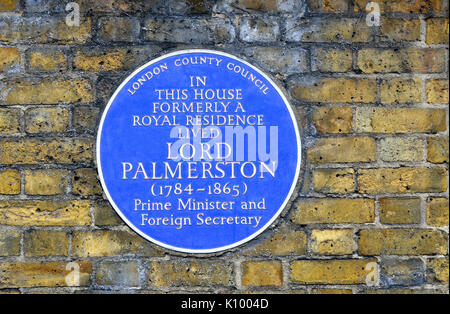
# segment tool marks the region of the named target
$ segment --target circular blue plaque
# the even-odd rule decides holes
[[[142,237],[165,248],[186,253],[211,253],[233,248],[254,238],[272,224],[287,204],[294,190],[299,173],[301,160],[301,143],[295,116],[284,94],[268,76],[247,62],[229,54],[210,50],[184,50],[167,54],[149,62],[132,73],[113,94],[102,116],[97,137],[97,161],[100,180],[107,198],[122,219]]]

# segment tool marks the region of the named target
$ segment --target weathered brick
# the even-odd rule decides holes
[[[91,224],[90,211],[90,202],[75,200],[71,201],[37,200],[31,200],[15,201],[0,201],[0,224],[20,226],[80,226]]]
[[[419,286],[425,283],[425,273],[423,262],[419,259],[400,260],[388,259],[383,259],[380,268],[380,279],[381,285],[389,287],[396,286]]]
[[[311,235],[311,249],[314,254],[325,255],[348,255],[353,253],[355,245],[353,238],[354,229],[329,229],[327,230],[312,230]]]
[[[448,104],[449,100],[449,83],[448,79],[438,79],[434,80],[430,80],[426,82],[426,94],[427,102],[433,104]]]
[[[329,133],[333,134],[342,133],[351,133],[353,129],[353,111],[351,107],[318,107],[312,112],[311,119],[317,131],[322,134],[325,134]]]
[[[351,193],[355,191],[355,171],[352,169],[315,169],[313,172],[313,177],[312,179],[314,191],[325,193]]]
[[[359,260],[356,259],[352,260],[306,260],[296,261],[291,264],[290,278],[292,282],[300,284],[366,284],[366,277],[369,275],[370,271],[365,269],[368,263],[376,262],[373,260],[363,259]]]
[[[6,169],[4,170],[0,170],[0,194],[13,195],[19,194],[21,189],[21,185],[20,180],[21,176],[19,171],[14,169]]]
[[[447,258],[437,258],[435,259],[428,259],[427,262],[427,274],[428,282],[431,283],[435,283],[448,284],[449,282],[449,259]]]
[[[388,18],[382,17],[382,23],[380,29],[380,33],[376,38],[380,41],[389,41],[393,42],[406,41],[420,41],[420,19],[406,19],[392,18]]]
[[[33,71],[54,72],[59,71],[61,72],[67,70],[67,58],[63,52],[59,50],[45,49],[38,49],[27,52],[27,56],[30,68]]]
[[[280,262],[276,261],[247,261],[242,264],[242,286],[282,286],[283,282],[283,277],[282,266]]]
[[[378,288],[374,288],[372,289],[368,289],[363,291],[362,293],[365,294],[380,294],[387,295],[391,294],[396,295],[418,295],[439,294],[439,295],[444,293],[443,291],[436,289],[425,289],[421,288],[417,289],[396,288],[382,289]]]
[[[445,64],[446,58],[444,49],[419,49],[415,48],[395,49],[364,48],[358,52],[358,68],[364,72],[362,73],[408,73],[412,72],[425,73],[437,73],[445,71]]]
[[[95,72],[106,71],[119,70],[124,68],[125,59],[127,54],[125,49],[85,49],[81,50],[77,50],[74,57],[73,62],[74,69],[81,71],[88,71]]]
[[[18,0],[3,0],[1,1],[0,2],[0,11],[12,11],[16,9],[18,5]]]
[[[4,94],[3,98],[0,95],[0,101],[4,101],[8,104],[19,104],[23,105],[34,104],[54,104],[76,102],[91,102],[93,99],[92,88],[89,82],[84,79],[78,79],[47,78],[43,79],[36,79],[32,80],[28,79],[20,79],[7,81],[5,86],[0,89],[0,93]]]
[[[153,247],[150,243],[137,235],[126,231],[100,230],[96,231],[89,231],[85,232],[81,231],[74,232],[72,244],[73,255],[81,257],[98,257],[122,255],[129,254],[147,256],[162,256],[162,251]]]
[[[344,13],[348,11],[349,5],[349,1],[345,0],[307,0],[309,9],[311,12],[330,13]]]
[[[308,149],[307,156],[308,160],[315,163],[330,163],[367,162],[376,161],[376,143],[373,138],[365,137],[344,137],[342,138],[321,138],[315,141],[313,146]]]
[[[170,261],[160,262],[155,261],[150,263],[148,273],[148,277],[147,279],[150,286],[158,287],[165,286],[173,286],[177,287],[184,286],[234,286],[234,277],[233,264],[223,260],[218,261],[192,261],[174,262]]]
[[[18,49],[14,47],[0,47],[0,72],[17,72],[21,69],[19,69],[20,65],[20,53]]]
[[[356,109],[355,118],[356,123],[355,128],[357,132],[364,133],[368,132],[373,133],[436,133],[445,131],[447,129],[446,122],[446,115],[445,110],[441,109],[402,108],[384,108],[378,107],[374,108],[366,107],[360,107]]]
[[[243,51],[249,58],[254,60],[266,71],[278,73],[285,75],[307,72],[308,70],[307,54],[306,50],[297,48],[293,49],[273,47],[253,47],[251,48],[247,48]]]
[[[192,21],[179,18],[147,18],[144,23],[145,30],[144,39],[148,41],[169,42],[192,44],[221,43],[229,43],[234,41],[235,37],[235,30],[232,24],[228,20],[218,19],[197,19],[195,24],[190,22]]]
[[[262,242],[256,244],[246,249],[240,254],[260,256],[272,256],[279,255],[277,256],[296,255],[305,255],[307,248],[307,238],[306,234],[302,231],[297,231],[290,229],[286,227],[281,228],[281,229],[271,232],[269,236],[265,238]]]
[[[440,227],[449,226],[449,200],[445,198],[433,197],[428,197],[426,206],[427,216],[427,224],[431,226],[438,226]]]
[[[138,265],[137,261],[128,261],[122,262],[110,261],[100,262],[96,273],[96,283],[103,286],[107,285],[118,286],[132,286],[134,287],[139,286],[139,276]]]
[[[280,33],[280,29],[276,18],[270,18],[244,17],[239,22],[239,35],[241,40],[245,42],[272,42],[276,41]]]
[[[69,120],[69,113],[67,109],[63,108],[48,108],[41,107],[37,108],[33,108],[25,110],[25,131],[32,134],[43,133],[55,133],[64,132],[68,130]]]
[[[352,103],[354,102],[369,103],[376,101],[377,88],[375,79],[336,78],[321,78],[306,77],[290,81],[290,87],[291,95],[296,99],[300,101],[310,102],[337,103]]]
[[[72,194],[83,196],[100,195],[102,194],[102,189],[98,180],[96,170],[87,168],[85,169],[79,169],[75,170],[72,180]]]
[[[379,141],[379,158],[384,161],[422,161],[424,154],[424,147],[423,140],[418,138],[398,137],[387,137],[389,138],[384,138]]]
[[[74,286],[78,283],[78,286],[85,286],[89,285],[90,279],[90,275],[92,271],[92,266],[91,262],[85,261],[79,261],[75,262],[79,265],[79,282],[73,279],[72,273],[74,268],[67,270],[68,262],[38,262],[26,261],[24,262],[6,262],[0,263],[0,288],[13,288],[36,287],[47,287],[70,286]]]
[[[331,223],[370,223],[374,221],[374,200],[370,199],[347,199],[325,198],[306,198],[299,201],[295,204],[294,211],[292,217],[292,221],[297,224]]]
[[[431,137],[427,139],[427,159],[429,162],[436,163],[449,163],[449,139],[446,135],[446,137],[441,137],[435,138],[437,137]]]
[[[44,230],[31,230],[24,233],[24,252],[25,256],[68,256],[69,246],[69,237],[65,232]]]
[[[368,42],[371,38],[371,28],[357,19],[349,18],[338,18],[324,19],[320,18],[304,19],[293,18],[286,20],[285,28],[286,28],[285,40],[289,42]]]
[[[382,80],[380,87],[380,96],[382,104],[405,103],[413,103],[422,102],[422,95],[421,91],[422,89],[421,80],[416,78],[412,79],[400,79],[392,78],[387,80]]]
[[[9,230],[0,228],[0,256],[16,256],[20,254],[20,250],[21,234],[17,231],[13,230]]]
[[[0,140],[0,163],[7,164],[29,164],[52,163],[74,163],[91,162],[93,157],[93,144],[92,139],[71,139],[67,138],[53,139],[48,139],[29,138],[20,140],[8,139]]]
[[[123,224],[123,222],[111,206],[108,201],[97,201],[93,203],[94,214],[93,212],[94,217],[94,221],[95,225],[100,226],[106,226],[119,225]]]
[[[290,13],[299,14],[303,13],[304,5],[302,1],[290,0],[224,0],[217,3],[214,7],[214,11],[220,13],[220,12],[227,13],[257,12],[270,13]]]
[[[4,17],[0,17],[0,41],[4,41],[8,43],[23,43],[27,44],[34,43],[40,44],[45,43],[72,44],[79,44],[86,43],[91,37],[91,18],[80,18],[80,27],[73,27],[66,25],[65,18],[55,17],[33,17],[11,16],[6,16]]]
[[[358,188],[359,192],[372,194],[387,193],[437,193],[447,191],[447,184],[446,180],[447,174],[445,169],[441,168],[380,168],[378,169],[360,169],[358,172]]]
[[[321,48],[317,48],[312,51],[311,62],[312,71],[329,72],[346,72],[351,71],[352,67],[352,51],[349,49],[341,49]]]
[[[333,295],[337,294],[338,295],[342,295],[353,294],[353,292],[352,290],[344,289],[312,289],[312,294],[318,294]]]
[[[73,128],[79,133],[91,133],[96,131],[97,123],[99,115],[99,108],[94,107],[80,106],[76,106],[73,110],[73,115],[72,113],[73,121]]]
[[[25,170],[25,193],[31,195],[52,195],[63,194],[67,192],[68,186],[68,181],[69,173],[67,170],[55,169],[48,169],[42,170],[39,169],[35,170]]]
[[[428,45],[439,44],[449,44],[449,18],[430,18],[426,20],[426,42]]]
[[[132,17],[104,17],[99,19],[98,24],[98,30],[99,37],[102,41],[125,42],[135,42],[139,39],[140,29],[140,23],[139,19]]]
[[[444,232],[439,230],[425,229],[371,229],[361,231],[358,245],[360,254],[372,256],[373,255],[433,255],[435,254],[444,255],[448,254],[448,235]]]
[[[442,2],[441,0],[417,0],[413,1],[407,0],[398,0],[394,1],[390,0],[380,0],[376,2],[380,5],[380,11],[383,13],[430,13],[434,12],[437,13],[441,13],[443,9]],[[372,0],[356,0],[354,7],[355,12],[366,11],[366,5]]]
[[[21,128],[20,125],[20,121],[21,113],[20,109],[10,109],[0,108],[0,134],[12,134],[19,133]]]
[[[380,208],[380,222],[383,224],[420,224],[420,212],[421,200],[417,198],[384,198],[379,200]]]

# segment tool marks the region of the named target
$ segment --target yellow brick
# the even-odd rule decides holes
[[[308,160],[315,163],[337,163],[360,162],[370,162],[376,160],[376,143],[373,138],[365,137],[344,137],[342,138],[322,138],[315,141],[313,146],[308,149],[307,154]]]
[[[139,276],[138,261],[127,261],[123,262],[109,261],[104,261],[106,262],[101,262],[98,266],[96,274],[96,281],[99,285],[106,286],[104,285],[119,286],[132,286],[136,287],[140,285],[139,282]]]
[[[380,29],[380,34],[377,38],[381,41],[392,41],[396,42],[403,41],[420,41],[420,19],[408,19],[388,18],[382,17],[382,23]]]
[[[449,259],[447,258],[438,258],[434,259],[429,259],[427,260],[428,280],[429,283],[437,283],[448,284],[449,282]]]
[[[0,163],[7,164],[27,164],[56,163],[71,163],[90,162],[93,157],[93,144],[92,139],[71,139],[67,138],[51,139],[30,138],[21,140],[7,139],[0,140]]]
[[[347,12],[349,6],[349,2],[346,0],[309,0],[308,2],[310,10],[313,12],[332,13],[342,13]]]
[[[282,266],[280,262],[276,261],[262,261],[258,262],[254,261],[247,261],[242,264],[242,286],[282,286],[283,282],[283,277]]]
[[[445,198],[433,197],[428,198],[426,207],[427,213],[427,224],[431,226],[438,226],[440,227],[449,226],[449,200]]]
[[[325,223],[369,223],[374,221],[374,200],[368,199],[341,199],[322,198],[318,199],[302,199],[296,203],[292,219],[293,223],[300,224]]]
[[[366,269],[367,264],[375,262],[375,260],[370,260],[366,259],[360,260],[310,260],[296,261],[291,264],[291,270],[290,277],[292,282],[302,284],[366,284],[366,277],[369,275],[370,271]]]
[[[370,103],[376,101],[377,90],[376,81],[373,79],[336,78],[303,78],[305,79],[295,80],[291,82],[290,86],[291,93],[294,98],[300,101],[311,102],[336,103],[350,103],[355,102]]]
[[[381,12],[386,13],[430,13],[432,12],[441,13],[443,9],[442,2],[441,0],[417,0],[413,1],[407,0],[398,0],[394,1],[390,0],[380,0],[376,2],[379,4]],[[365,12],[366,10],[367,3],[372,2],[372,0],[356,0],[354,7],[355,12]]]
[[[311,237],[311,249],[313,253],[323,255],[348,255],[353,253],[355,244],[353,238],[353,229],[330,229],[328,230],[312,230]]]
[[[367,42],[371,40],[372,36],[370,27],[365,23],[361,23],[359,19],[351,18],[323,18],[303,19],[293,18],[286,21],[286,40],[289,42],[351,42]]]
[[[100,226],[104,226],[119,225],[123,224],[123,222],[112,207],[111,206],[108,201],[98,201],[93,203],[95,225]]]
[[[68,262],[6,262],[0,263],[0,288],[44,287],[75,286],[75,281],[69,277],[74,268],[66,269]],[[85,261],[82,262],[76,261],[79,266],[79,286],[85,286],[89,285],[90,279],[90,275],[92,271],[92,266],[91,262]]]
[[[90,201],[53,201],[27,200],[25,201],[0,201],[0,224],[20,226],[74,226],[89,225],[91,221],[90,216]]]
[[[72,179],[72,193],[76,195],[86,196],[95,195],[102,195],[102,190],[101,186],[97,178],[97,172],[93,169],[78,169],[74,171],[74,175]]]
[[[421,200],[417,198],[385,198],[380,200],[380,220],[382,224],[416,224],[420,223],[420,210]]]
[[[440,255],[444,255],[448,254],[448,235],[444,232],[439,230],[423,229],[372,229],[361,231],[358,245],[360,254],[372,256],[373,255],[432,255],[436,254]]]
[[[0,135],[5,134],[12,134],[19,133],[20,131],[20,119],[21,113],[20,109],[6,109],[0,108]]]
[[[386,161],[422,161],[424,158],[424,145],[422,139],[405,137],[391,137],[387,138],[384,138],[379,141],[379,159]]]
[[[431,18],[426,20],[426,42],[428,45],[439,44],[449,44],[449,18]]]
[[[352,290],[344,289],[340,290],[336,289],[313,289],[312,292],[312,294],[321,294],[330,295],[339,294],[337,295],[343,294],[347,295],[348,294],[353,294]]]
[[[21,189],[20,178],[21,176],[19,171],[14,169],[7,169],[5,170],[0,170],[0,194],[4,194],[11,195],[19,194]]]
[[[0,257],[7,256],[15,256],[20,255],[21,239],[21,235],[22,234],[17,231],[13,230],[3,229],[0,228]]]
[[[124,231],[120,231],[98,230],[99,231],[79,232],[74,232],[72,245],[73,255],[80,257],[99,257],[120,255],[129,254],[148,256],[162,256],[162,251],[153,247],[150,243],[137,235],[137,234]]]
[[[353,169],[315,169],[313,172],[313,186],[315,191],[323,193],[351,193],[355,191],[355,173]]]
[[[67,109],[63,108],[34,108],[26,110],[25,115],[25,122],[26,126],[25,129],[27,133],[35,134],[40,133],[55,133],[67,131],[69,123],[69,113]]]
[[[427,133],[434,133],[446,131],[446,114],[445,110],[439,109],[398,108],[384,108],[378,107],[374,108],[364,107],[360,107],[356,109],[356,132],[390,133],[414,133],[418,132]]]
[[[379,193],[437,193],[447,191],[447,174],[445,169],[441,168],[381,168],[379,169],[363,169],[359,170],[358,183],[360,193],[378,194]]]
[[[67,59],[63,52],[58,50],[36,50],[29,53],[29,63],[32,70],[37,71],[43,71],[47,72],[51,71],[66,70]]]
[[[62,194],[66,193],[68,186],[68,171],[64,170],[56,169],[48,169],[44,170],[25,170],[25,193],[31,195],[53,195]]]
[[[415,48],[397,49],[389,49],[367,48],[368,49],[363,49],[358,52],[358,67],[365,73],[407,73],[411,72],[426,73],[437,73],[445,71],[445,60],[446,62],[445,50],[441,49],[419,49]]]
[[[126,50],[122,49],[106,50],[78,50],[75,55],[73,62],[74,66],[77,70],[84,71],[98,72],[101,71],[109,71],[122,69],[124,68],[125,58],[127,57]]]
[[[153,261],[150,265],[148,272],[148,281],[151,286],[159,287],[164,286],[174,286],[178,287],[183,286],[231,286],[234,284],[233,265],[232,263],[225,261],[216,261],[212,262],[208,261],[195,261],[175,262],[169,261],[159,262]]]
[[[427,159],[429,162],[436,163],[449,163],[449,140],[448,136],[444,136],[446,137],[432,138],[428,138],[427,141],[428,146],[427,149]]]
[[[312,57],[312,71],[331,72],[346,72],[351,71],[352,67],[352,51],[349,49],[334,49],[322,48],[318,48],[313,50]]]
[[[353,130],[353,115],[352,108],[348,107],[319,107],[314,110],[311,118],[317,131],[323,134],[330,133],[334,134],[341,133],[351,133]]]
[[[76,102],[89,102],[93,101],[92,87],[88,81],[84,79],[47,79],[34,80],[26,79],[19,79],[7,82],[5,87],[1,88],[0,92],[5,95],[3,100],[8,104],[21,104],[25,105],[32,104],[54,104]]]
[[[306,234],[302,231],[296,231],[288,228],[288,227],[284,227],[278,230],[270,232],[270,235],[261,242],[248,248],[238,254],[262,256],[270,256],[277,255],[281,256],[290,255],[305,255],[307,248],[307,238]]]
[[[0,3],[0,11],[11,11],[15,10],[18,4],[18,0],[1,0]]]
[[[422,102],[422,95],[421,91],[422,89],[421,80],[416,78],[412,79],[400,79],[393,78],[382,81],[380,87],[381,102],[384,104],[403,103],[413,103]]]
[[[31,230],[26,232],[24,236],[24,252],[25,256],[68,256],[69,244],[69,239],[68,235],[64,232],[57,231],[39,230]]]
[[[76,27],[70,26],[66,24],[65,18],[40,16],[38,17],[26,17],[15,15],[13,16],[0,17],[0,41],[4,41],[8,43],[41,44],[46,43],[69,44],[82,44],[87,42],[91,36],[92,23],[90,18],[80,18],[80,26]]]
[[[449,83],[448,79],[438,79],[434,80],[430,80],[426,82],[426,90],[427,102],[433,104],[448,104],[449,100]]]
[[[5,72],[11,70],[17,69],[20,64],[20,53],[18,49],[17,48],[9,47],[0,47],[0,72]]]

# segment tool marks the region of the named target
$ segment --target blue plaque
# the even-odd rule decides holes
[[[211,253],[233,248],[255,238],[273,223],[287,204],[294,191],[299,173],[301,160],[301,144],[295,116],[284,94],[270,78],[254,66],[230,54],[209,50],[184,50],[167,54],[145,64],[129,76],[114,93],[102,115],[97,138],[97,160],[99,175],[105,194],[118,214],[133,230],[146,239],[168,249],[190,253]]]

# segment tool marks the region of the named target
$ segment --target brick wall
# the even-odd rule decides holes
[[[449,32],[447,0],[377,0],[382,13],[380,26],[368,26],[365,21],[367,0],[225,0],[221,1],[183,0],[111,0],[99,1],[77,0],[81,10],[81,26],[66,26],[65,0],[0,0],[0,293],[59,292],[234,292],[297,293],[448,292],[448,164]],[[231,251],[203,256],[185,255],[164,250],[140,238],[121,221],[105,199],[98,181],[94,156],[96,131],[100,115],[114,89],[137,67],[161,54],[186,47],[219,49],[247,59],[271,75],[287,90],[300,118],[304,155],[300,192],[297,199],[274,225],[255,240]],[[81,275],[78,286],[72,287],[66,276],[73,272],[69,262],[76,262]]]

